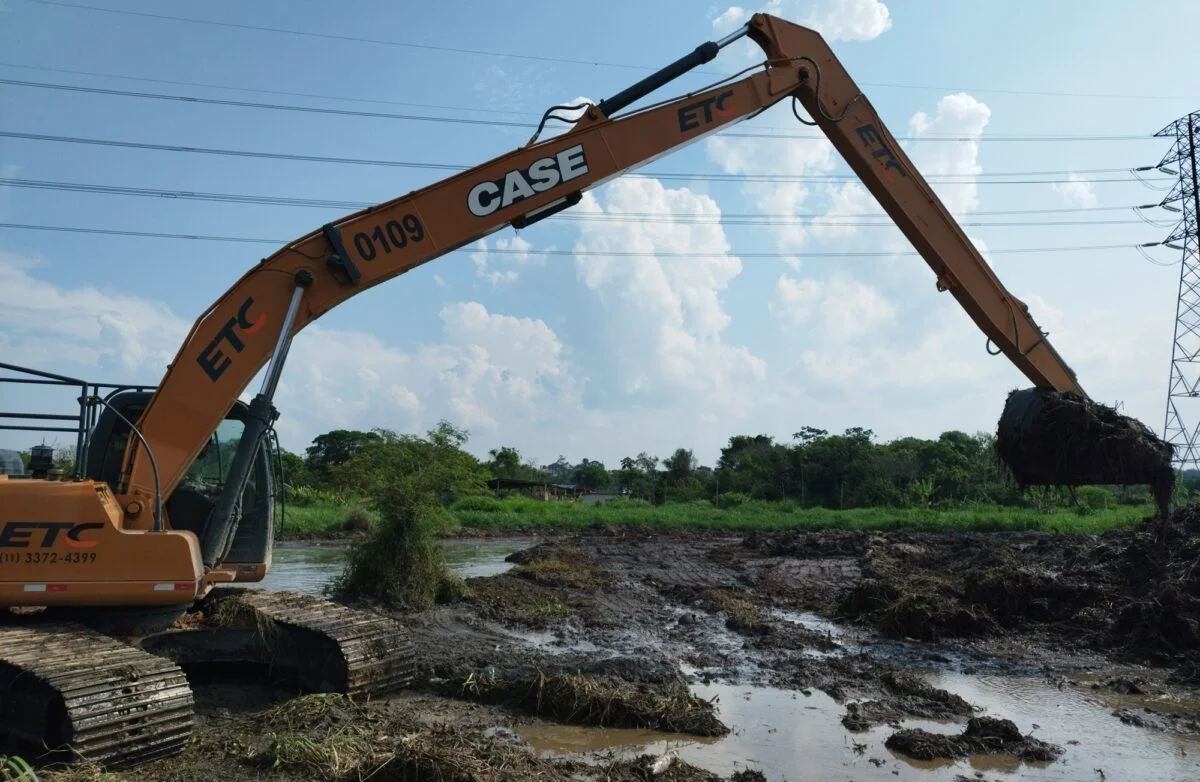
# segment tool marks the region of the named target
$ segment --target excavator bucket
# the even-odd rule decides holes
[[[1145,425],[1108,407],[1080,397],[1039,388],[1012,390],[998,424],[996,450],[1020,486],[1043,485],[1073,486],[1149,484],[1162,518],[1168,513],[1174,482],[1172,464],[1173,446],[1159,438]]]

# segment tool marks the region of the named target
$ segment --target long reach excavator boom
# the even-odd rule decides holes
[[[137,609],[184,610],[223,582],[262,580],[270,563],[273,501],[267,439],[277,415],[272,401],[292,339],[301,329],[355,295],[510,225],[518,230],[579,203],[583,192],[790,99],[798,120],[820,129],[934,272],[937,289],[950,292],[987,337],[1035,386],[1014,410],[1015,453],[1033,441],[1021,434],[1052,397],[1086,412],[1093,404],[1024,305],[1006,289],[883,123],[878,113],[816,31],[758,12],[741,29],[707,44],[597,105],[550,108],[527,145],[439,182],[324,225],[259,262],[198,318],[155,391],[84,400],[103,407],[74,481],[0,479],[0,607],[31,606],[72,609],[70,625]],[[44,630],[0,637],[0,684],[35,669],[53,692],[57,661],[68,667],[75,630]],[[624,113],[632,104],[717,56],[721,49],[747,36],[767,55],[763,63],[699,91]],[[325,602],[287,612],[261,595],[253,608],[278,623],[321,633],[344,651],[344,683],[359,675],[348,649],[359,641],[330,627],[359,627],[349,613],[331,626]],[[1111,483],[1147,483],[1158,479],[1161,463],[1123,473],[1108,465],[1093,474]],[[1043,459],[1043,477],[1068,476],[1089,483],[1074,454]],[[548,120],[575,121],[564,134],[538,141]],[[156,640],[153,650],[179,661],[195,654]],[[218,461],[207,493],[203,485],[213,455],[228,447],[235,456]],[[238,397],[261,371],[262,386],[247,407]],[[106,757],[134,757],[135,751],[112,743]],[[1027,470],[1017,477],[1023,483],[1050,482]],[[38,644],[51,644],[58,657],[42,654]],[[577,120],[555,113],[582,109]]]

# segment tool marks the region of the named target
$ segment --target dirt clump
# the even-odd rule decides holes
[[[505,560],[516,564],[511,570],[499,575],[467,579],[465,600],[474,604],[486,618],[505,623],[517,624],[533,629],[543,629],[557,621],[578,615],[586,626],[602,626],[611,623],[597,612],[596,594],[613,587],[615,580],[611,573],[590,562],[586,554],[577,545],[555,541],[509,555]]]
[[[861,732],[880,724],[897,725],[906,718],[947,719],[974,715],[975,709],[971,704],[956,694],[934,687],[914,675],[874,665],[864,665],[857,668],[859,687],[872,694],[868,699],[848,703],[841,723],[850,731]],[[864,687],[873,675],[874,681],[868,690]]]
[[[923,641],[937,641],[947,637],[969,637],[989,634],[995,631],[996,623],[987,613],[961,601],[958,590],[950,580],[939,576],[897,569],[890,572],[881,572],[877,567],[875,577],[869,578],[854,588],[838,605],[838,613],[868,622],[889,635]]]
[[[513,576],[527,579],[545,586],[585,590],[602,589],[611,586],[613,579],[609,573],[591,562],[580,547],[566,543],[545,543],[530,549],[509,555],[505,560],[517,564],[510,572]]]
[[[1015,724],[1010,720],[992,717],[975,717],[970,719],[965,730],[959,735],[936,734],[920,729],[905,729],[893,733],[884,743],[888,748],[918,760],[955,759],[977,754],[1008,754],[1028,762],[1049,762],[1055,760],[1064,753],[1061,747],[1022,734]]]
[[[1177,714],[1160,711],[1145,705],[1141,709],[1126,708],[1116,709],[1112,714],[1124,723],[1145,729],[1168,733],[1186,735],[1195,735],[1200,734],[1200,715]]]
[[[730,629],[746,635],[767,635],[772,629],[768,623],[765,612],[760,605],[728,589],[707,589],[699,592],[696,599],[700,606],[712,613],[723,613],[726,617],[725,624]]]

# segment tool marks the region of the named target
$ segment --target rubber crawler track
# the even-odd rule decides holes
[[[217,600],[234,600],[247,606],[270,621],[292,628],[300,628],[327,638],[336,643],[344,660],[346,692],[352,696],[381,694],[410,686],[414,673],[414,654],[409,633],[400,623],[391,618],[370,612],[353,609],[337,603],[295,592],[282,592],[241,589],[213,592]]]
[[[27,704],[40,701],[54,715],[64,706],[66,719],[54,730],[64,735],[47,735],[41,742],[63,741],[82,757],[108,768],[126,768],[181,752],[189,743],[194,723],[193,695],[183,671],[173,663],[79,625],[61,624],[0,628],[0,686],[15,696],[28,692],[30,700],[18,701]],[[13,713],[3,715],[25,732],[36,720]],[[62,747],[48,746],[51,751]]]

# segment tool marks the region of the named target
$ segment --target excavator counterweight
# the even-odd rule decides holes
[[[229,590],[234,582],[261,582],[271,564],[276,488],[270,435],[278,413],[272,401],[294,335],[341,302],[508,226],[524,228],[579,203],[584,192],[788,100],[799,121],[820,129],[933,271],[937,289],[951,294],[986,337],[1035,387],[1010,396],[999,429],[1000,452],[1020,483],[1150,483],[1161,498],[1169,496],[1170,452],[1148,429],[1092,403],[1023,304],[1006,289],[928,184],[818,32],[761,12],[732,34],[708,43],[606,100],[588,106],[565,134],[539,141],[543,127],[565,106],[548,109],[529,143],[466,171],[321,226],[254,265],[197,319],[156,388],[98,387],[70,378],[57,380],[83,389],[76,475],[0,476],[0,748],[62,742],[109,766],[130,765],[180,750],[190,730],[191,693],[180,671],[238,648],[251,663],[292,666],[300,687],[367,693],[406,685],[411,644],[400,623],[312,597]],[[742,36],[751,38],[766,54],[762,65],[694,92],[623,113],[639,100],[714,57]],[[238,398],[264,366],[264,383],[248,405]],[[200,606],[205,622],[189,630],[174,623]],[[48,373],[33,371],[35,382],[58,382]]]

